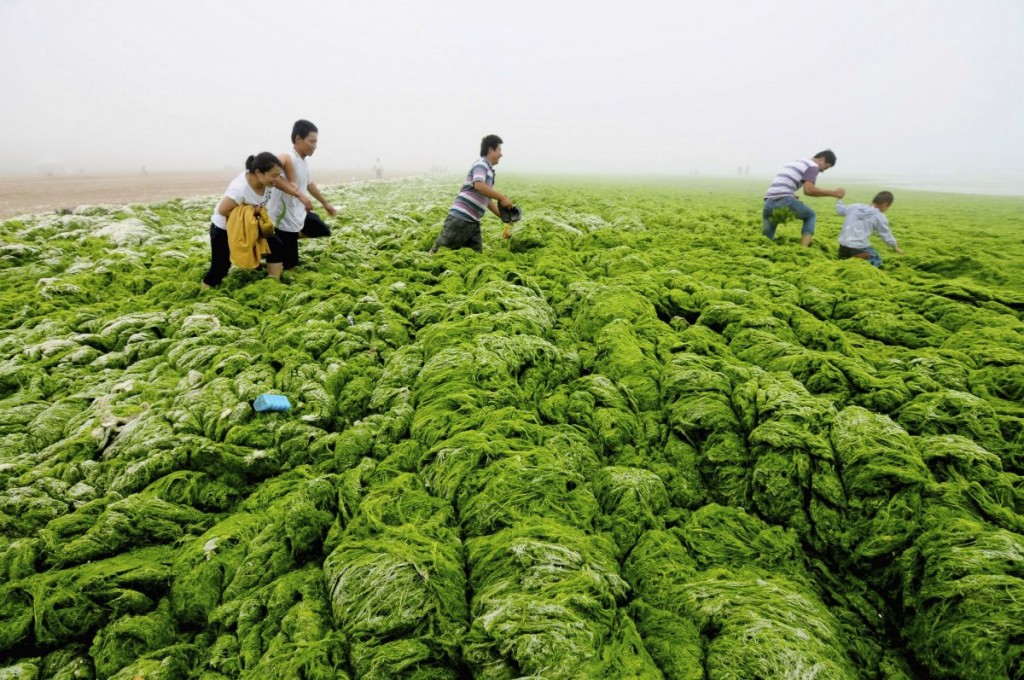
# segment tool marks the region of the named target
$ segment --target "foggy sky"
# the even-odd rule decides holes
[[[1019,180],[1024,187],[1024,7],[1022,0],[917,0],[803,3],[745,0],[691,0],[459,2],[432,0],[247,0],[0,0],[0,145],[5,161],[0,174],[35,174],[40,163],[57,163],[74,172],[241,169],[246,156],[262,150],[285,151],[294,119],[310,118],[321,130],[312,169],[370,168],[379,156],[386,169],[425,171],[435,164],[462,173],[477,154],[480,137],[493,131],[505,140],[501,169],[507,172],[735,175],[738,166],[749,165],[751,177],[770,175],[784,163],[831,146],[838,156],[838,165],[818,182],[824,186],[871,178]]]

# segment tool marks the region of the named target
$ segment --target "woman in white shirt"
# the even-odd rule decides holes
[[[227,274],[231,266],[227,232],[227,220],[232,210],[241,205],[265,206],[270,197],[270,190],[277,182],[284,170],[277,156],[268,151],[247,158],[245,165],[246,169],[230,183],[212,216],[210,229],[211,259],[210,267],[202,281],[202,288],[211,288],[217,286]],[[268,241],[271,251],[266,257],[268,275],[279,280],[283,269],[281,251],[281,245],[275,237],[269,237]]]

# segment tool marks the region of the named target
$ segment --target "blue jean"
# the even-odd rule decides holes
[[[815,230],[816,214],[813,209],[791,195],[786,197],[764,200],[763,216],[763,226],[762,233],[770,239],[774,239],[777,225],[773,224],[770,219],[773,210],[787,206],[803,223],[801,235],[813,235]]]

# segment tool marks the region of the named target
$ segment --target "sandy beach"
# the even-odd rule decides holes
[[[85,205],[108,204],[150,203],[173,199],[220,194],[237,173],[233,170],[137,174],[69,174],[49,176],[0,176],[0,220],[14,217],[18,215],[42,213]],[[369,172],[336,170],[315,172],[314,178],[320,187],[372,177]]]

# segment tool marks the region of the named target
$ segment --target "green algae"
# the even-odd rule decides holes
[[[541,184],[512,178],[528,216],[504,242],[498,224],[484,221],[485,252],[447,251],[425,255],[451,199],[448,183],[422,179],[329,188],[333,203],[346,206],[331,239],[302,242],[305,265],[278,283],[235,271],[216,292],[197,289],[207,256],[203,230],[213,199],[81,209],[74,214],[28,216],[2,224],[0,316],[0,673],[13,677],[603,678],[1011,678],[1021,676],[1024,475],[1024,253],[1011,228],[1019,222],[1020,200],[908,195],[897,210],[907,256],[886,258],[885,270],[834,258],[839,221],[823,216],[815,243],[806,252],[784,233],[774,244],[761,237],[756,201],[738,185]],[[294,409],[286,414],[255,414],[250,402],[265,391],[288,394]]]

